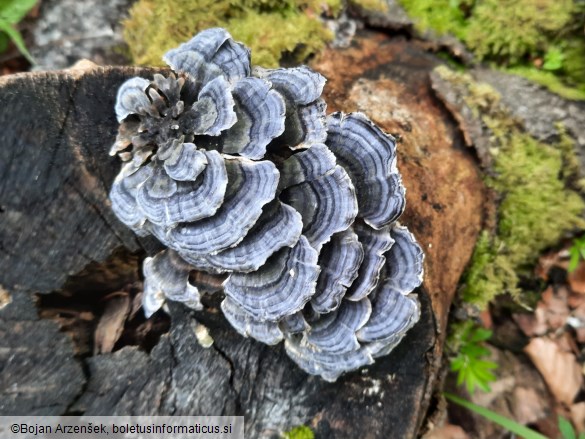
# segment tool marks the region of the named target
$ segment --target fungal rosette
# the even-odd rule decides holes
[[[119,219],[141,236],[154,235],[167,249],[145,260],[143,307],[148,317],[162,307],[166,300],[179,301],[194,309],[202,309],[201,293],[189,279],[193,270],[225,275],[222,309],[226,318],[239,333],[271,345],[284,341],[286,352],[302,369],[332,382],[344,373],[374,362],[377,357],[388,354],[419,319],[419,303],[413,290],[422,283],[423,253],[411,233],[397,222],[405,207],[404,189],[396,164],[395,141],[361,113],[325,113],[326,106],[321,96],[326,79],[307,67],[268,70],[250,67],[250,51],[222,29],[209,29],[164,56],[173,72],[166,77],[157,73],[152,80],[132,77],[119,88],[115,109],[120,128],[111,152],[125,162],[110,191],[112,206]]]

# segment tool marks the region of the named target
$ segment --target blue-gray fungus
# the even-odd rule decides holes
[[[164,306],[166,300],[178,301],[194,309],[202,309],[200,290],[189,280],[195,270],[226,276],[222,309],[227,320],[242,335],[272,345],[284,341],[286,352],[303,370],[334,382],[341,374],[375,362],[375,358],[388,354],[419,319],[420,305],[413,291],[422,283],[424,254],[411,233],[397,222],[405,207],[405,192],[396,164],[396,142],[363,114],[325,113],[326,106],[321,96],[326,78],[306,67],[270,69],[251,68],[249,48],[233,40],[225,30],[217,28],[201,32],[190,41],[168,52],[164,58],[173,71],[166,77],[157,73],[152,79],[132,78],[119,87],[115,111],[121,127],[110,154],[119,156],[124,164],[109,193],[116,216],[140,236],[154,235],[167,249],[143,261],[144,284],[143,307],[148,317]]]

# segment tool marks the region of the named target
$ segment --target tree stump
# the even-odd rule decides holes
[[[193,312],[175,304],[170,329],[149,352],[130,345],[111,353],[79,357],[68,334],[58,331],[57,322],[39,318],[34,296],[57,290],[90,263],[101,262],[121,247],[135,253],[145,246],[112,215],[107,194],[121,163],[107,155],[118,128],[113,109],[118,86],[131,76],[151,77],[155,70],[124,67],[23,74],[0,78],[0,286],[0,414],[181,415],[210,415],[235,414],[245,416],[247,438],[273,437],[301,423],[314,429],[317,437],[352,438],[415,437],[425,416],[438,377],[448,311],[459,278],[471,254],[481,225],[483,186],[474,160],[466,149],[453,120],[432,93],[428,74],[440,61],[412,42],[364,32],[349,49],[327,50],[311,65],[329,79],[324,93],[330,110],[363,111],[384,129],[400,138],[398,163],[407,189],[407,209],[401,220],[412,230],[426,253],[425,280],[418,292],[422,309],[421,319],[394,351],[369,368],[343,376],[334,384],[303,373],[286,355],[282,345],[270,347],[238,335],[221,316],[217,299],[210,299],[204,312]],[[209,349],[200,346],[193,330],[194,319],[208,327],[215,343]],[[92,285],[78,287],[78,301]]]

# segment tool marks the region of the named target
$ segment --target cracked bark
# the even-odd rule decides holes
[[[153,70],[126,68],[97,68],[89,71],[23,74],[0,79],[0,175],[7,175],[0,183],[0,245],[10,250],[0,255],[0,284],[15,300],[0,310],[0,328],[11,331],[19,321],[28,320],[33,328],[51,328],[52,346],[33,338],[15,338],[5,347],[12,355],[22,346],[30,347],[25,355],[32,359],[34,349],[45,354],[42,363],[30,361],[24,370],[18,370],[0,354],[0,398],[11,395],[9,406],[0,404],[0,414],[14,413],[27,414],[40,404],[64,403],[51,409],[56,414],[68,410],[94,415],[135,414],[245,415],[247,437],[276,437],[297,424],[309,424],[320,437],[356,438],[415,437],[423,420],[437,377],[447,313],[460,275],[472,251],[481,221],[482,186],[474,162],[461,147],[462,141],[452,121],[431,93],[428,74],[438,61],[411,42],[366,32],[350,49],[326,51],[313,65],[329,78],[325,94],[330,110],[364,111],[382,127],[404,139],[399,146],[399,163],[407,190],[407,210],[403,218],[427,252],[425,282],[419,292],[422,308],[421,320],[392,354],[379,360],[374,366],[347,375],[332,384],[302,372],[286,355],[282,346],[269,347],[237,335],[221,315],[218,296],[205,301],[205,312],[191,312],[180,306],[171,306],[172,325],[149,354],[129,345],[116,352],[87,358],[88,378],[77,364],[66,334],[57,333],[55,323],[39,320],[29,299],[33,292],[45,293],[62,287],[68,276],[79,272],[89,260],[102,261],[120,245],[133,251],[143,246],[113,217],[106,194],[120,165],[106,154],[118,129],[113,110],[117,87],[127,78],[136,75],[151,77]],[[27,391],[22,373],[29,373],[29,380],[37,386],[49,380],[34,381],[50,366],[53,380],[64,384],[32,396]],[[206,350],[198,344],[191,325],[194,318],[208,327],[215,343]],[[80,378],[68,387],[64,385],[70,375]],[[9,385],[16,383],[21,391],[10,394]]]

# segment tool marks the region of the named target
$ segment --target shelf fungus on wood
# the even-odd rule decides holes
[[[389,353],[419,319],[419,303],[413,291],[423,280],[423,253],[412,234],[397,222],[405,207],[405,191],[397,168],[395,142],[362,113],[325,115],[325,104],[321,97],[326,78],[306,67],[270,70],[250,67],[250,51],[220,28],[203,31],[190,41],[167,53],[164,58],[174,72],[165,77],[157,73],[152,80],[132,78],[119,88],[115,111],[121,127],[111,153],[125,162],[110,191],[113,210],[121,221],[141,236],[152,235],[168,248],[144,261],[144,310],[149,317],[168,300],[179,301],[194,309],[201,309],[200,292],[189,280],[194,270],[225,274],[223,313],[238,333],[272,345],[284,341],[287,354],[304,370],[333,382],[342,374],[373,363],[375,358]]]

